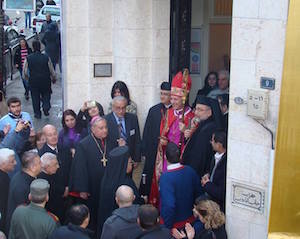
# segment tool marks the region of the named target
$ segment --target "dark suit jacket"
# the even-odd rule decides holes
[[[60,168],[57,170],[56,174],[61,185],[59,185],[64,187],[68,186],[69,181],[69,177],[72,160],[71,152],[67,149],[61,148],[58,146],[58,153],[50,148],[47,144],[43,144],[45,145],[39,150],[39,154],[41,157],[44,153],[48,152],[57,155],[57,159],[59,163]]]
[[[133,161],[138,162],[142,161],[141,160],[141,142],[140,131],[137,116],[133,114],[129,113],[126,113],[124,119],[125,117],[125,123],[127,138],[127,144],[129,148],[130,152],[130,156],[131,156]],[[105,116],[105,117],[107,121],[108,129],[108,133],[110,137],[111,137],[113,141],[117,141],[120,137],[120,135],[118,123],[115,118],[113,112],[109,114]]]
[[[204,187],[205,192],[210,196],[212,200],[219,204],[222,211],[224,212],[225,210],[225,205],[226,185],[226,176],[227,154],[225,153],[222,157],[215,170],[212,182],[208,182]],[[213,158],[212,162],[211,173],[214,166],[215,161]]]

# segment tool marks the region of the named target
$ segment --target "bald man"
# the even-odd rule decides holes
[[[39,150],[39,154],[41,158],[45,153],[50,153],[55,155],[57,159],[59,167],[56,172],[56,173],[51,176],[53,185],[55,185],[55,191],[54,195],[58,198],[54,201],[58,204],[52,208],[56,208],[52,211],[55,215],[59,217],[60,221],[64,220],[65,211],[64,204],[64,200],[68,195],[68,190],[69,177],[72,160],[71,152],[67,149],[65,149],[58,144],[58,133],[56,127],[50,124],[43,126],[42,131],[46,138],[46,142],[43,147]]]
[[[103,226],[102,232],[101,239],[126,239],[135,238],[140,235],[141,235],[142,231],[140,227],[138,226],[137,221],[137,214],[139,205],[134,205],[133,202],[135,198],[133,190],[129,186],[125,185],[121,185],[117,190],[115,199],[117,204],[119,208],[113,211],[112,215],[106,220]]]

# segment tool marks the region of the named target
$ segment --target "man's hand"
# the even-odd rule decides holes
[[[193,132],[189,129],[188,129],[184,131],[184,136],[187,140],[188,139],[191,137],[192,133]]]
[[[69,192],[69,188],[67,187],[65,187],[65,190],[63,196],[65,198],[68,196]]]
[[[179,122],[179,128],[181,132],[184,132],[186,129],[185,124],[183,122]]]
[[[17,64],[14,66],[17,68],[20,66]]]
[[[209,174],[205,174],[201,179],[201,185],[204,186],[205,186],[206,183],[210,181],[210,177]]]
[[[55,84],[57,80],[55,79],[57,78],[53,78],[52,81],[53,84]]]
[[[162,146],[166,146],[168,143],[168,141],[166,137],[160,137],[160,143]]]
[[[85,192],[80,192],[80,198],[87,200],[89,196],[89,193]]]
[[[27,128],[28,125],[27,125],[25,121],[21,120],[19,121],[18,122],[16,126],[15,130],[17,133],[21,131],[26,128]]]
[[[70,149],[72,158],[74,158],[75,154],[75,148],[72,148]]]
[[[126,141],[122,138],[121,138],[117,140],[119,146],[125,146],[126,145]]]
[[[4,135],[6,136],[10,130],[11,129],[11,125],[9,124],[7,124],[3,129]]]
[[[146,205],[148,202],[148,196],[144,195],[141,195],[141,198],[143,198],[145,202]]]

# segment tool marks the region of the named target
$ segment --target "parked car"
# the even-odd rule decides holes
[[[4,26],[4,50],[9,49],[7,48],[12,47],[20,43],[19,42],[20,37],[24,37],[24,35],[18,33],[18,29],[14,26]]]
[[[40,11],[42,7],[46,5],[46,1],[48,0],[36,0],[36,14],[37,16]],[[60,5],[60,2],[62,1],[58,0],[54,0],[56,4],[56,5]]]
[[[41,32],[41,28],[44,21],[46,21],[46,14],[51,14],[51,17],[53,21],[60,21],[60,6],[58,5],[44,5],[38,14],[37,16],[33,17],[33,31],[39,33]]]

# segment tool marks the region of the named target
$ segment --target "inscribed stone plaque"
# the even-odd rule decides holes
[[[94,77],[111,77],[112,75],[112,64],[110,63],[100,63],[98,64],[94,64]]]
[[[264,213],[265,197],[265,191],[261,189],[257,188],[247,185],[233,182],[232,185],[232,205],[233,205],[244,208],[249,210],[254,211],[261,213]]]

